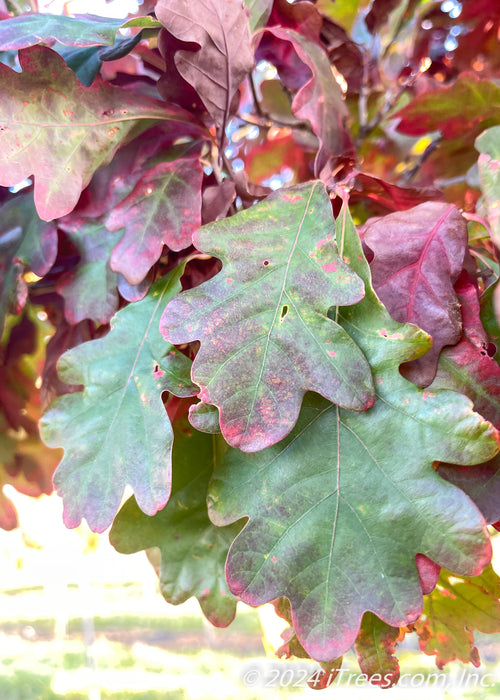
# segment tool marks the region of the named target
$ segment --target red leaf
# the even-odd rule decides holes
[[[463,335],[456,345],[444,349],[440,356],[437,373],[431,388],[447,388],[466,394],[474,403],[474,409],[497,427],[500,427],[500,366],[488,353],[488,339],[481,322],[479,301],[477,289],[464,271],[454,286],[461,308]]]
[[[179,72],[175,63],[175,56],[176,52],[182,49],[187,50],[196,51],[198,47],[197,44],[182,42],[165,29],[161,29],[158,38],[158,48],[165,61],[166,70],[160,78],[157,84],[158,90],[163,98],[168,102],[172,102],[181,106],[194,114],[199,113],[199,114],[206,113],[203,103],[195,90],[182,76]]]
[[[401,322],[415,323],[433,337],[433,346],[424,356],[404,365],[402,370],[406,378],[421,386],[429,385],[435,374],[439,354],[444,346],[455,343],[459,340],[461,332],[460,307],[453,286],[461,271],[467,243],[467,230],[465,221],[453,205],[429,201],[404,212],[395,212],[384,217],[371,219],[365,224],[362,235],[365,243],[374,253],[371,269],[375,291],[395,319]]]
[[[371,4],[368,12],[365,18],[365,22],[368,29],[374,35],[386,22],[391,12],[401,5],[401,0],[374,0]]]
[[[426,556],[420,553],[417,553],[415,560],[420,578],[422,589],[422,593],[425,595],[431,593],[434,589],[437,583],[440,574],[441,568],[440,566]]]
[[[77,212],[80,216],[97,218],[108,212],[129,194],[147,168],[155,164],[152,160],[159,156],[163,150],[169,150],[176,135],[159,124],[144,132],[138,137],[120,147],[109,164],[101,167],[95,172],[89,184],[82,193],[77,206]]]
[[[409,209],[417,205],[433,200],[442,199],[442,195],[441,191],[433,187],[401,187],[385,180],[364,172],[357,172],[355,179],[355,188],[351,193],[350,201],[354,203],[359,199],[366,202],[367,199],[375,203],[380,209],[388,211],[401,211]],[[361,188],[357,189],[360,184]]]

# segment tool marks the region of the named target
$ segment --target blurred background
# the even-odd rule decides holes
[[[226,629],[214,629],[204,618],[195,598],[179,606],[168,605],[160,595],[156,573],[144,553],[119,555],[109,543],[107,533],[96,535],[83,525],[71,531],[63,527],[61,500],[55,495],[30,498],[5,485],[4,490],[18,510],[20,527],[10,532],[0,531],[0,700],[185,700],[220,700],[297,697],[339,694],[342,700],[361,700],[381,696],[409,700],[425,696],[427,700],[500,696],[500,635],[474,634],[483,664],[479,672],[492,674],[488,688],[479,687],[473,675],[479,670],[456,661],[444,669],[447,684],[421,686],[426,676],[438,672],[433,659],[416,653],[416,635],[408,635],[397,651],[403,673],[411,674],[417,687],[397,687],[388,690],[346,682],[348,674],[324,691],[311,690],[300,679],[297,669],[309,668],[311,675],[319,666],[310,660],[279,660],[274,653],[282,643],[280,633],[286,626],[269,604],[255,610],[240,603],[235,621]],[[245,686],[244,675],[249,668],[261,669],[262,677],[273,678],[270,668],[291,669],[294,673],[281,672],[275,687]],[[344,659],[343,668],[359,675],[355,654],[351,651]],[[500,537],[494,537],[496,570],[498,566]]]

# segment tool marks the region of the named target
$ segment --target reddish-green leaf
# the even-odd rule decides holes
[[[251,455],[231,450],[222,461],[209,492],[209,514],[214,523],[224,526],[246,515],[249,520],[230,548],[226,569],[230,590],[254,606],[284,595],[291,601],[294,629],[307,652],[317,660],[330,660],[343,654],[355,641],[364,612],[371,611],[388,624],[397,627],[414,622],[422,610],[422,588],[415,558],[419,553],[461,575],[477,575],[490,560],[491,550],[485,522],[473,502],[458,489],[440,478],[433,469],[434,461],[443,458],[473,465],[496,454],[499,438],[492,426],[472,411],[472,402],[456,392],[424,392],[403,378],[397,369],[401,362],[421,354],[429,344],[427,336],[413,325],[394,322],[371,289],[369,272],[354,225],[344,209],[337,221],[339,248],[365,282],[366,296],[358,305],[338,310],[338,318],[364,351],[372,367],[377,394],[374,406],[365,412],[346,411],[310,395],[291,434],[279,444]]]
[[[381,218],[369,219],[363,230],[363,240],[374,253],[374,258],[370,265],[374,289],[393,317],[400,322],[410,322],[419,326],[432,336],[433,346],[426,355],[405,366],[405,376],[420,386],[427,386],[433,380],[440,351],[445,345],[454,344],[459,340],[461,333],[460,307],[453,286],[462,269],[467,242],[467,230],[465,221],[454,205],[435,202],[428,202],[403,212],[395,212]]]
[[[400,671],[398,660],[395,656],[395,645],[398,639],[400,631],[398,627],[392,627],[381,620],[371,612],[366,612],[363,617],[358,635],[355,643],[355,647],[361,672],[366,675],[373,685],[378,685],[384,688],[389,688],[399,681]]]
[[[333,401],[354,410],[366,410],[373,402],[372,380],[368,364],[357,346],[339,325],[325,316],[331,305],[356,303],[363,295],[363,283],[342,260],[336,247],[330,201],[321,183],[314,182],[277,192],[253,207],[230,218],[204,226],[194,235],[194,244],[201,250],[219,257],[223,263],[223,271],[199,287],[184,292],[167,305],[160,327],[166,338],[176,344],[200,339],[201,345],[192,368],[193,381],[201,386],[200,399],[219,407],[221,430],[228,443],[247,451],[259,450],[284,438],[295,424],[305,390],[313,390]]]
[[[168,31],[179,40],[197,45],[198,50],[179,50],[175,56],[175,63],[180,74],[197,92],[211,116],[218,126],[224,127],[229,117],[231,101],[239,85],[253,68],[254,58],[250,43],[249,12],[241,0],[226,0],[222,3],[217,0],[159,0],[155,8],[156,17]]]
[[[442,199],[442,192],[434,187],[401,187],[369,174],[365,172],[356,172],[355,187],[351,194],[351,201],[354,203],[358,198],[365,202],[368,200],[375,203],[382,211],[401,211],[409,209],[425,202]],[[357,194],[361,188],[361,194]]]
[[[20,52],[21,74],[0,63],[0,184],[6,186],[14,185],[30,175],[35,175],[35,204],[40,218],[47,220],[63,216],[74,208],[82,190],[89,182],[96,169],[110,161],[121,143],[127,138],[148,126],[151,119],[172,121],[174,130],[179,128],[179,122],[185,121],[183,132],[191,133],[198,128],[189,124],[189,115],[179,108],[169,106],[96,79],[90,88],[82,86],[60,56],[49,48],[34,46]]]
[[[466,663],[470,662],[476,667],[480,665],[479,653],[474,644],[473,631],[477,631],[490,634],[500,632],[500,579],[490,565],[478,576],[472,578],[460,577],[443,570],[436,588],[431,594],[425,597],[423,614],[416,624],[416,631],[419,637],[420,648],[427,654],[436,656],[436,665],[440,668],[451,661],[458,659]]]
[[[80,253],[80,260],[76,268],[68,271],[57,280],[56,288],[65,300],[65,317],[72,324],[76,324],[85,319],[90,319],[100,324],[107,324],[118,308],[118,295],[117,291],[118,277],[109,267],[109,259],[113,248],[122,232],[110,233],[106,228],[102,219],[91,220],[72,214],[59,221],[58,225],[68,236]]]
[[[72,17],[61,15],[30,13],[4,20],[0,22],[0,50],[23,49],[41,43],[51,43],[51,39],[68,46],[81,46],[110,45],[114,43],[117,30],[122,26],[124,20],[90,15]]]
[[[465,136],[468,143],[478,135],[488,120],[500,121],[500,87],[493,81],[481,79],[472,73],[462,73],[452,85],[418,95],[405,107],[394,114],[392,118],[399,118],[397,129],[402,133],[413,136],[419,136],[431,132],[440,131],[444,138],[450,141]]]
[[[93,530],[102,531],[110,525],[117,511],[126,484],[131,484],[140,508],[151,516],[166,504],[170,493],[170,466],[173,434],[161,397],[165,390],[180,396],[190,395],[193,391],[188,378],[190,360],[164,341],[158,329],[158,323],[164,304],[178,292],[181,269],[176,269],[155,284],[143,300],[129,305],[117,313],[111,321],[111,331],[103,338],[91,341],[68,351],[58,361],[59,378],[70,384],[82,384],[84,390],[60,397],[53,402],[41,421],[42,438],[50,446],[64,447],[65,455],[54,476],[54,483],[64,502],[64,522],[69,527],[76,527],[84,516]]]
[[[196,596],[205,615],[215,626],[224,627],[230,624],[236,614],[236,600],[228,590],[225,578],[224,567],[229,546],[240,529],[239,524],[221,528],[213,525],[208,518],[206,502],[207,486],[215,465],[227,447],[221,438],[202,434],[193,430],[185,418],[174,423],[174,442],[172,458],[172,493],[169,501],[163,509],[151,518],[141,512],[134,498],[128,500],[117,515],[110,532],[110,541],[120,553],[132,553],[155,546],[160,548],[161,556],[160,585],[161,591],[167,602],[177,605],[184,602],[192,596]]]
[[[0,209],[0,336],[3,330],[5,317],[8,312],[19,314],[24,307],[27,295],[27,286],[23,276],[28,269],[41,277],[48,272],[55,260],[57,251],[57,231],[54,225],[40,220],[33,205],[32,194],[22,194],[6,202]]]
[[[144,172],[130,194],[112,210],[106,220],[106,227],[111,231],[118,231],[124,228],[125,232],[113,251],[111,257],[111,266],[114,271],[122,274],[130,284],[139,284],[146,276],[150,268],[160,257],[164,243],[175,252],[191,246],[193,233],[201,224],[201,185],[203,172],[199,157],[178,158],[172,162],[163,162]]]
[[[292,625],[292,613],[288,599],[282,597],[272,601],[276,614],[288,622],[290,626],[284,630],[281,634],[284,644],[276,650],[276,655],[280,658],[284,657],[288,659],[292,656],[299,658],[311,658],[305,650],[296,635]],[[325,689],[334,681],[343,663],[343,657],[334,660],[321,662],[320,668],[312,674],[308,680],[308,686],[315,690]]]

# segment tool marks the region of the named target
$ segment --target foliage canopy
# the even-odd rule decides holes
[[[435,656],[438,667],[454,659],[479,663],[473,631],[500,632],[499,580],[491,565],[491,527],[500,522],[500,218],[500,112],[499,5],[493,0],[358,0],[348,3],[325,0],[145,0],[137,13],[121,19],[40,14],[34,0],[23,15],[11,0],[0,0],[0,353],[0,481],[34,497],[55,488],[64,501],[64,524],[75,528],[84,517],[93,531],[107,530],[117,551],[127,553],[158,546],[161,552],[160,586],[167,601],[176,604],[196,595],[207,618],[218,627],[231,624],[238,599],[255,606],[270,601],[291,626],[280,653],[318,659],[332,681],[346,651],[354,644],[363,673],[386,688],[400,678],[395,646],[406,634],[417,633],[422,652]],[[0,525],[7,530],[18,526],[14,506],[0,490]],[[135,494],[120,507],[127,484]]]

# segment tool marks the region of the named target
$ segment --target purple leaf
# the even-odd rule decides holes
[[[467,242],[467,229],[465,221],[454,205],[436,202],[428,202],[403,212],[395,212],[380,218],[371,219],[363,226],[362,235],[363,241],[375,255],[370,265],[376,293],[396,320],[416,324],[432,336],[433,346],[426,355],[404,366],[404,376],[420,386],[427,386],[434,377],[439,354],[444,346],[456,343],[460,337],[462,328],[459,303],[453,287],[462,269]]]
[[[350,136],[343,123],[349,114],[343,98],[342,90],[333,76],[327,54],[314,42],[289,29],[273,28],[267,30],[280,40],[291,43],[299,59],[306,65],[310,72],[310,79],[300,87],[292,102],[292,112],[299,118],[309,121],[313,131],[319,139],[320,145],[315,161],[315,175],[328,178],[332,172],[343,159],[352,157],[354,147]]]
[[[253,68],[254,59],[250,41],[249,12],[241,0],[226,0],[222,3],[217,0],[159,0],[155,8],[157,18],[168,31],[179,40],[196,44],[199,50],[179,50],[175,56],[175,63],[180,74],[197,92],[217,126],[223,128],[228,120],[232,98],[240,84]]]

